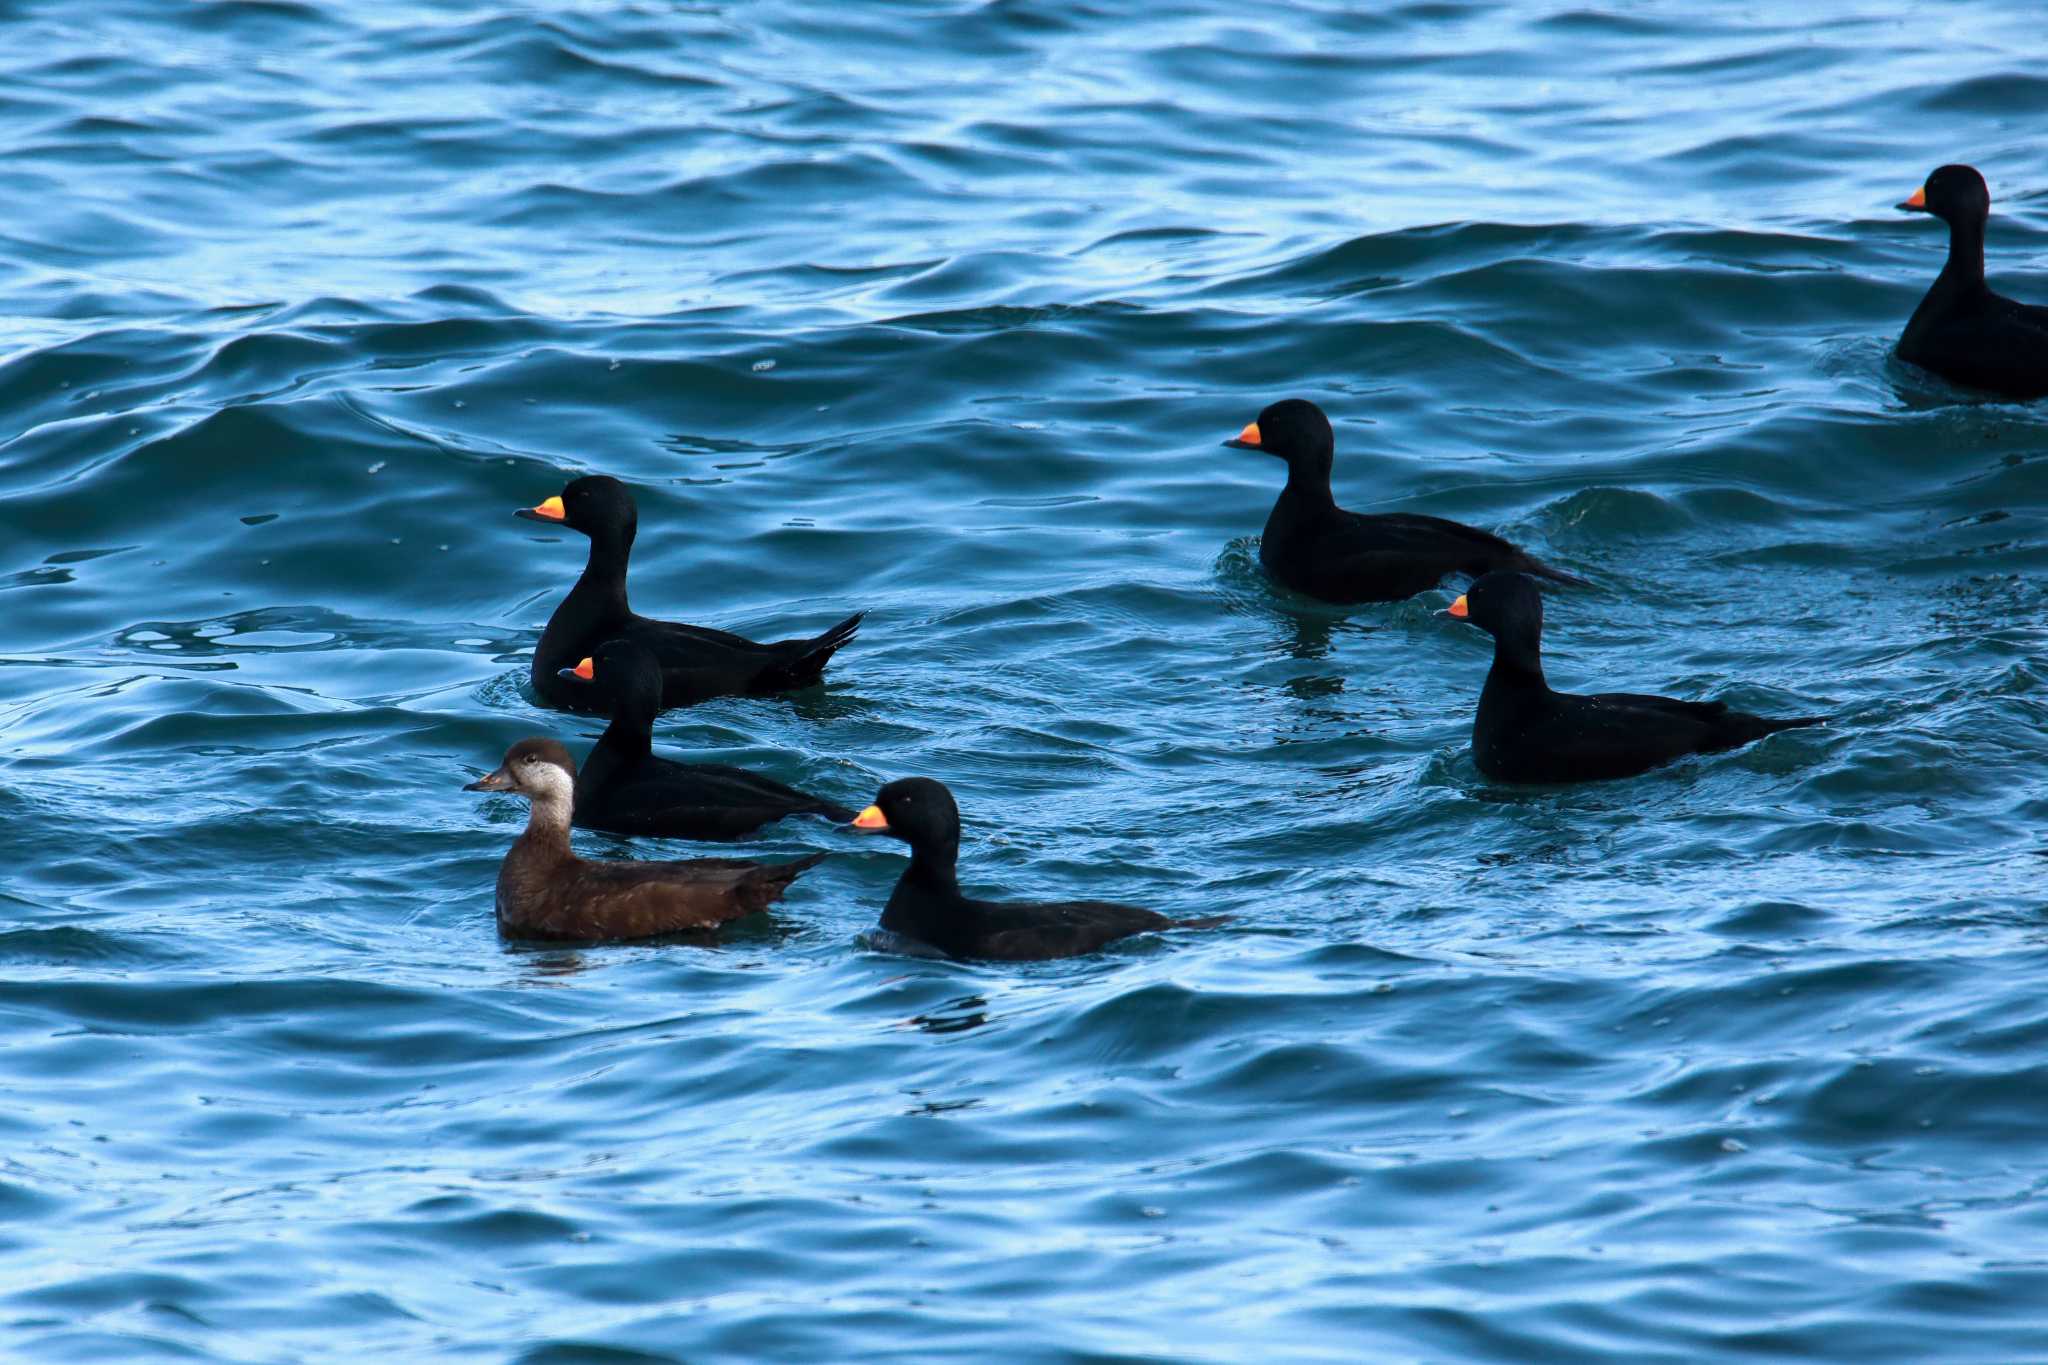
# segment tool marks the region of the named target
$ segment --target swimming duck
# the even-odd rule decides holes
[[[1088,954],[1114,941],[1137,934],[1176,928],[1207,928],[1226,921],[1229,915],[1177,921],[1151,910],[1119,904],[1088,901],[1040,903],[988,901],[963,895],[956,873],[960,828],[958,808],[948,788],[933,779],[911,778],[889,782],[852,822],[854,829],[891,835],[910,845],[912,857],[881,914],[880,927],[957,959],[1018,961],[1062,958]]]
[[[567,683],[595,690],[612,719],[577,773],[573,817],[578,826],[628,835],[731,841],[794,814],[814,814],[842,824],[854,818],[853,810],[735,766],[677,762],[652,754],[652,727],[660,706],[663,681],[660,665],[651,652],[634,640],[619,639],[606,642],[595,654],[560,672]]]
[[[1949,224],[1950,244],[1946,264],[1908,322],[1897,348],[1899,357],[1958,384],[2017,398],[2048,396],[2048,307],[2024,304],[1991,291],[1985,280],[1984,240],[1990,205],[1988,186],[1975,167],[1953,164],[1940,167],[1898,209],[1934,215]]]
[[[566,710],[596,701],[594,696],[559,677],[610,638],[635,639],[653,652],[662,667],[664,710],[724,695],[760,695],[817,684],[829,657],[853,637],[865,613],[856,613],[816,637],[763,643],[709,628],[656,620],[634,614],[627,601],[627,564],[637,528],[637,508],[626,485],[606,475],[575,478],[558,494],[514,514],[524,518],[580,531],[590,538],[590,553],[581,577],[550,618],[535,651],[531,671],[533,686],[545,704]]]
[[[1401,600],[1437,586],[1446,575],[1460,573],[1475,577],[1494,570],[1516,569],[1562,583],[1585,586],[1585,580],[1547,565],[1502,538],[1455,521],[1414,514],[1360,514],[1337,507],[1331,487],[1335,437],[1325,413],[1312,401],[1292,398],[1269,405],[1226,446],[1273,455],[1287,463],[1288,479],[1266,522],[1260,548],[1261,561],[1273,578],[1294,591],[1332,603],[1347,604]]]
[[[1557,692],[1548,687],[1541,665],[1542,593],[1535,579],[1517,571],[1483,575],[1452,603],[1448,614],[1488,631],[1495,639],[1495,657],[1481,694],[1473,730],[1473,757],[1479,770],[1492,779],[1511,782],[1560,783],[1631,776],[1686,755],[1734,749],[1779,731],[1825,724],[1827,716],[1768,718],[1735,711],[1722,702],[1687,701],[1651,695],[1609,693],[1586,695]]]
[[[792,880],[826,856],[820,853],[777,864],[725,859],[661,862],[584,860],[571,851],[569,837],[575,786],[575,763],[564,746],[550,739],[521,739],[508,750],[500,767],[463,790],[514,793],[530,800],[529,822],[501,864],[496,886],[496,917],[500,933],[509,938],[590,942],[633,939],[705,930],[764,909],[779,898]]]

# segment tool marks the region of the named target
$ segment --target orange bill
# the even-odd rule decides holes
[[[594,679],[594,663],[592,658],[585,656],[571,671],[574,676],[585,681],[590,681]]]
[[[851,823],[854,828],[871,831],[886,831],[889,827],[886,819],[877,805],[871,805],[858,813]]]
[[[1924,209],[1926,205],[1925,189],[1924,186],[1915,190],[1899,207],[1910,209]]]
[[[1237,439],[1245,445],[1256,446],[1261,445],[1262,438],[1256,420],[1245,426]]]
[[[557,495],[548,498],[538,505],[530,509],[531,514],[539,518],[552,521],[563,521],[565,517],[565,508],[561,497]]]
[[[1448,609],[1448,614],[1454,618],[1465,619],[1469,617],[1468,596],[1460,594]]]

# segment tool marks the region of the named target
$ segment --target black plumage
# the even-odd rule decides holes
[[[1824,724],[1826,716],[1767,718],[1730,709],[1726,704],[1626,693],[1576,694],[1550,689],[1541,666],[1542,592],[1533,577],[1515,571],[1484,575],[1453,603],[1449,613],[1489,632],[1495,639],[1495,656],[1479,701],[1472,737],[1474,763],[1487,777],[1512,782],[1561,783],[1632,776],[1685,755],[1734,749],[1781,730]]]
[[[1549,566],[1499,536],[1454,521],[1416,514],[1361,514],[1337,507],[1331,485],[1335,438],[1327,417],[1315,403],[1293,398],[1269,405],[1240,435],[1224,445],[1273,455],[1287,463],[1288,478],[1265,524],[1259,557],[1272,578],[1294,591],[1329,602],[1347,604],[1401,600],[1435,587],[1449,574],[1473,576],[1513,568],[1566,584],[1583,585],[1583,579]]]
[[[1899,357],[1957,384],[2021,399],[2048,396],[2048,307],[2021,303],[1990,290],[1985,278],[1984,241],[1990,206],[1988,187],[1978,171],[1967,165],[1944,165],[1932,173],[1921,188],[1898,208],[1932,214],[1949,224],[1949,254],[1943,268],[1909,320],[1897,346]]]
[[[718,630],[643,617],[630,610],[626,584],[628,563],[637,528],[637,507],[624,483],[604,475],[580,477],[536,507],[517,510],[520,517],[575,529],[590,537],[590,551],[583,573],[548,621],[534,654],[531,672],[533,687],[545,703],[560,709],[580,709],[595,699],[558,675],[613,638],[630,638],[646,647],[662,666],[664,710],[720,696],[768,694],[817,684],[831,655],[853,637],[865,613],[856,613],[816,637],[763,643]]]
[[[609,640],[575,668],[562,670],[563,682],[596,695],[596,708],[610,712],[611,721],[581,766],[576,782],[574,818],[578,826],[632,836],[660,836],[707,840],[735,840],[791,815],[810,814],[843,823],[853,818],[853,810],[742,768],[721,764],[683,763],[652,753],[652,727],[661,704],[662,672],[653,654],[635,640]]]
[[[886,904],[880,922],[882,929],[922,943],[948,956],[968,960],[1040,960],[1084,955],[1127,936],[1175,928],[1207,928],[1223,922],[1228,915],[1177,921],[1148,909],[1107,902],[1000,902],[965,896],[956,877],[961,818],[951,792],[935,779],[911,778],[888,783],[854,821],[855,828],[892,835],[910,845],[912,858]]]

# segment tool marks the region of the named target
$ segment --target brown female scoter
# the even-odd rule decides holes
[[[586,860],[574,855],[569,842],[576,768],[567,748],[552,739],[529,738],[512,745],[499,768],[463,790],[512,793],[529,799],[529,824],[503,860],[496,883],[496,914],[499,931],[508,938],[587,942],[632,939],[707,930],[763,909],[775,902],[793,879],[827,855],[821,853],[779,864],[722,858],[663,862]]]

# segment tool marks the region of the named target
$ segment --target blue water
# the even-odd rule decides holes
[[[1984,402],[1898,365],[1889,347],[1943,257],[1940,226],[1890,208],[1948,159],[1985,170],[1994,284],[2048,301],[2048,81],[2038,5],[1214,4],[454,3],[0,4],[0,441],[0,906],[0,1355],[43,1361],[1259,1360],[2048,1360],[2048,791],[2048,406]],[[999,894],[1115,898],[1237,922],[1068,962],[987,968],[888,956],[862,944],[903,862],[900,847],[790,821],[754,847],[836,854],[720,947],[518,948],[493,933],[490,883],[524,811],[458,790],[518,736],[595,733],[530,701],[524,663],[584,544],[509,516],[588,470],[638,487],[637,606],[774,637],[871,611],[820,691],[671,712],[658,731],[668,752],[745,763],[856,804],[893,776],[940,776],[961,798],[969,886]],[[1255,558],[1278,467],[1217,444],[1284,395],[1316,398],[1337,423],[1339,499],[1477,521],[1598,582],[1550,600],[1548,652],[1556,684],[1710,696],[1839,722],[1624,782],[1564,790],[1489,785],[1467,749],[1489,642],[1433,613],[1449,595],[1339,612],[1276,592]],[[578,836],[586,853],[689,856],[692,845]]]

